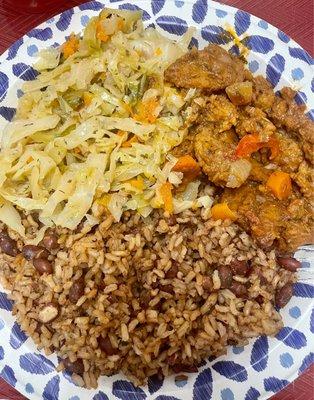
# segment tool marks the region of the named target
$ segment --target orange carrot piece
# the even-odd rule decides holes
[[[227,204],[228,203],[218,203],[212,207],[211,211],[211,215],[214,220],[218,220],[220,219],[222,220],[229,219],[233,221],[237,219],[237,217],[236,213],[231,210]]]
[[[67,41],[62,45],[62,52],[65,58],[67,58],[72,55],[78,50],[79,46],[79,39],[73,34],[71,34]]]
[[[273,194],[274,196],[280,200],[286,199],[287,198],[291,195],[292,191],[292,187],[290,175],[284,172],[280,171],[274,171],[269,177],[267,181],[266,186]]]
[[[101,20],[100,19],[97,23],[96,28],[96,36],[100,41],[105,42],[109,39],[109,36],[105,33],[103,25],[103,21]]]
[[[149,123],[153,123],[156,121],[157,117],[155,114],[156,109],[159,105],[158,101],[154,98],[152,98],[142,103],[141,102],[138,108],[138,113],[134,115],[134,119],[138,120],[137,121]]]
[[[185,178],[189,181],[191,181],[197,177],[200,173],[201,169],[199,165],[194,158],[189,155],[184,155],[179,158],[177,162],[172,169],[172,171],[177,172],[181,172],[184,174],[184,178]]]
[[[155,54],[155,55],[160,56],[164,53],[163,52],[161,48],[159,46],[157,49],[156,47]]]
[[[235,153],[236,157],[240,158],[244,158],[249,157],[252,153],[257,151],[261,148],[263,147],[262,142],[261,142],[258,134],[248,134],[243,137],[242,137],[237,146]]]
[[[127,182],[137,189],[142,190],[144,189],[144,182],[142,177],[140,176],[136,177],[138,178],[131,179]]]
[[[259,135],[255,133],[251,134],[248,134],[241,138],[238,144],[235,152],[235,156],[239,158],[246,158],[251,156],[251,154],[263,148],[269,148],[271,152],[270,159],[275,158],[279,153],[279,143],[277,139],[271,136],[268,141],[261,141]]]
[[[162,184],[159,190],[161,196],[164,203],[164,209],[171,214],[172,214],[174,209],[173,202],[172,191],[172,187],[171,183],[167,182],[166,182]]]

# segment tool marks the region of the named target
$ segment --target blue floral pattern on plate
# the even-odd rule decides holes
[[[285,327],[273,338],[260,337],[250,341],[248,347],[229,348],[227,354],[214,360],[209,360],[200,367],[197,373],[163,379],[150,378],[147,387],[137,388],[122,375],[100,378],[98,389],[88,391],[77,386],[67,373],[56,373],[57,356],[46,357],[37,350],[33,342],[27,338],[11,314],[12,304],[0,285],[0,375],[30,399],[61,400],[65,399],[78,400],[107,400],[111,399],[132,400],[211,400],[248,400],[265,399],[281,389],[314,362],[314,289],[311,271],[314,267],[313,250],[305,247],[297,252],[298,258],[303,261],[299,282],[295,285],[293,299],[282,311]],[[297,100],[306,104],[309,116],[314,118],[314,100],[313,58],[296,43],[281,31],[264,21],[243,11],[208,0],[151,0],[132,1],[116,0],[91,1],[66,11],[35,28],[12,45],[0,58],[0,130],[13,118],[18,97],[22,94],[21,85],[36,76],[36,72],[31,66],[35,61],[37,51],[63,42],[70,33],[81,31],[92,16],[96,14],[105,6],[126,9],[142,9],[145,26],[154,24],[164,34],[176,39],[191,26],[198,28],[191,43],[202,48],[209,42],[218,43],[238,54],[240,42],[249,49],[248,66],[253,73],[266,75],[278,91],[284,85],[296,86],[303,89],[298,95]],[[239,37],[234,44],[233,30]]]

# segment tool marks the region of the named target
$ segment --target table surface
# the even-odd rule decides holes
[[[221,0],[221,2],[242,9],[268,21],[279,28],[290,36],[312,55],[314,52],[314,37],[313,33],[314,21],[314,13],[313,0]],[[79,0],[39,0],[39,3],[46,5],[42,12],[31,12],[25,9],[26,0],[0,0],[0,54],[16,40],[32,28],[56,14],[68,8],[75,6],[84,2]],[[278,394],[272,397],[272,400],[314,400],[314,364],[304,374]],[[26,399],[0,378],[0,399],[21,400]],[[9,4],[11,1],[15,5],[11,8]]]

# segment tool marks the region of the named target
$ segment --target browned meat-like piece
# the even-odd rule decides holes
[[[272,136],[278,140],[279,146],[279,152],[277,156],[270,161],[278,167],[285,172],[289,173],[297,171],[303,159],[303,154],[301,149],[297,142],[290,137],[289,137],[287,133],[283,131],[278,131]]]
[[[314,242],[313,222],[313,215],[311,211],[310,204],[296,192],[288,199],[284,201],[278,200],[266,191],[261,191],[258,185],[253,183],[247,183],[236,189],[226,189],[222,197],[221,201],[226,202],[232,210],[237,212],[238,219],[237,221],[246,231],[250,232],[260,245],[265,248],[275,247],[284,253],[294,252],[299,246]]]
[[[314,150],[313,152],[314,144],[314,124],[311,120],[307,120],[304,124],[298,131],[299,137],[302,145],[302,149],[304,153],[307,160],[313,165],[314,163]]]
[[[212,129],[217,133],[225,131],[231,129],[232,126],[236,124],[237,118],[237,109],[225,96],[221,95],[213,95],[204,98],[201,104],[201,109],[200,107],[198,122],[203,124],[207,124],[211,125]]]
[[[305,107],[297,105],[294,100],[295,91],[288,88],[281,89],[281,96],[276,96],[270,83],[262,76],[255,77],[243,67],[243,63],[218,46],[210,45],[202,51],[193,50],[178,60],[166,70],[165,77],[168,82],[185,89],[195,87],[200,89],[198,97],[194,99],[193,127],[188,138],[174,150],[174,154],[179,155],[191,153],[195,155],[204,173],[210,182],[225,189],[221,201],[227,202],[230,208],[237,212],[239,223],[265,248],[273,246],[283,252],[292,252],[300,245],[313,242],[313,214],[311,206],[314,197],[313,188],[314,136],[314,124],[304,114]],[[288,173],[292,180],[293,191],[288,199],[280,200],[274,197],[267,189],[266,181],[275,170]],[[194,154],[192,148],[194,144]]]
[[[255,107],[247,106],[239,111],[238,116],[238,121],[235,127],[237,133],[241,138],[247,134],[257,133],[267,142],[271,137],[277,140],[279,150],[277,156],[271,160],[267,155],[268,152],[261,157],[259,157],[260,162],[274,164],[282,170],[288,173],[294,172],[297,170],[303,159],[303,154],[300,146],[296,140],[284,130],[277,130],[274,124],[267,118],[265,113],[260,109]]]
[[[305,106],[297,105],[293,99],[295,92],[289,88],[284,88],[281,92],[281,97],[275,95],[275,100],[270,111],[267,113],[277,127],[283,127],[290,133],[296,136],[301,142],[306,159],[312,163],[314,162],[314,154],[313,150],[314,142],[314,123],[308,119],[304,113]]]
[[[302,194],[307,197],[313,200],[314,198],[314,191],[313,187],[314,179],[314,171],[306,161],[303,161],[300,165],[298,171],[294,174],[292,176],[294,180],[297,184],[299,187]]]
[[[268,119],[266,115],[261,109],[255,107],[249,106],[244,107],[246,108],[242,108],[238,114],[238,121],[235,128],[238,135],[242,137],[247,134],[257,133],[266,140],[268,140],[276,130],[275,125]]]
[[[285,132],[278,131],[272,134],[272,138],[277,139],[279,151],[277,156],[271,159],[269,157],[270,155],[269,150],[265,149],[259,151],[251,156],[250,161],[252,168],[250,174],[249,179],[258,182],[266,182],[268,178],[275,168],[290,174],[297,171],[303,159],[303,153],[297,142],[288,136]]]
[[[184,88],[199,88],[206,89],[211,92],[219,91],[236,82],[240,82],[244,80],[244,70],[243,63],[238,59],[229,54],[227,51],[217,45],[211,44],[200,51],[193,49],[169,66],[165,72],[165,79],[176,86]]]
[[[250,173],[251,165],[249,161],[245,160],[234,160],[234,154],[238,140],[236,135],[233,129],[228,130],[220,133],[215,130],[212,125],[203,125],[195,138],[195,154],[202,169],[210,181],[219,186],[226,187],[238,187],[246,180]]]
[[[275,95],[273,89],[271,85],[265,78],[261,76],[258,76],[253,78],[253,95],[252,102],[254,106],[259,108],[264,111],[270,110],[275,100]]]
[[[195,136],[192,131],[188,133],[187,137],[183,140],[181,144],[173,148],[173,150],[171,152],[172,155],[178,158],[185,155],[189,155],[194,156],[194,136]]]
[[[237,136],[232,128],[237,120],[237,109],[224,95],[212,95],[211,96],[198,99],[199,110],[198,125],[195,131],[197,133],[194,140],[194,148],[195,154],[203,171],[208,177],[209,180],[217,185],[224,187],[238,187],[246,180],[250,172],[251,166],[249,160],[235,160],[234,155],[238,140]]]
[[[276,96],[270,83],[263,76],[258,76],[253,78],[252,77],[253,91],[252,104],[256,107],[267,113],[268,116],[277,128],[284,128],[291,134],[297,137],[297,139],[301,142],[301,146],[307,159],[312,163],[314,163],[314,154],[313,150],[314,142],[314,123],[308,119],[304,113],[305,109],[305,106],[296,104],[294,98],[296,93],[293,89],[286,87],[281,90],[281,96]]]

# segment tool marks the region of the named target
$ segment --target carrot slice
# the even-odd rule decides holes
[[[65,58],[67,58],[72,55],[78,50],[79,46],[79,39],[73,34],[71,34],[67,41],[62,45],[62,52]]]
[[[280,200],[286,199],[287,198],[291,195],[292,191],[292,187],[290,175],[284,172],[280,171],[274,171],[269,177],[267,181],[266,186],[273,194],[274,196]]]
[[[242,137],[237,146],[235,153],[236,157],[241,158],[245,158],[249,157],[252,153],[257,151],[261,148],[263,147],[262,142],[261,142],[258,134],[248,134],[243,137]]]
[[[214,205],[211,210],[211,215],[214,220],[218,220],[220,219],[222,220],[229,219],[233,221],[237,219],[236,213],[231,210],[227,204],[228,203],[219,203],[215,205]]]
[[[155,55],[160,56],[164,53],[163,52],[161,48],[159,46],[157,49],[156,47],[155,54]]]
[[[142,177],[140,176],[136,177],[138,178],[131,179],[127,182],[130,184],[135,188],[141,190],[145,189],[144,188],[144,182]]]
[[[164,207],[165,211],[169,212],[170,214],[173,213],[174,208],[173,206],[172,187],[171,183],[167,182],[162,184],[159,190],[159,192],[161,196],[164,203]]]
[[[156,98],[152,98],[148,100],[139,104],[138,111],[138,113],[134,115],[134,119],[140,122],[153,123],[155,122],[157,118],[156,113],[156,109],[159,105],[159,103]]]
[[[189,155],[184,155],[179,158],[177,162],[172,169],[172,171],[177,172],[181,172],[184,174],[184,178],[189,181],[191,181],[197,177],[200,173],[201,169],[199,165],[194,158]]]
[[[97,23],[96,28],[96,36],[100,41],[105,42],[109,39],[109,36],[105,33],[103,25],[103,21],[101,20],[100,19]]]

